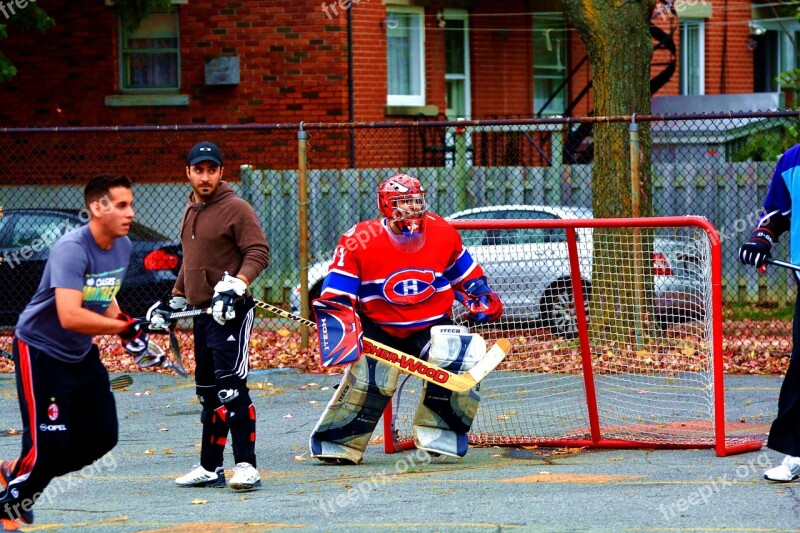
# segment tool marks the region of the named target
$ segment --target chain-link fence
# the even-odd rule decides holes
[[[428,189],[430,210],[445,216],[473,208],[492,206],[553,206],[592,209],[593,127],[601,118],[572,118],[566,119],[513,119],[451,122],[419,121],[401,123],[213,126],[49,129],[11,129],[0,132],[0,205],[4,210],[0,223],[0,323],[10,328],[36,289],[51,242],[69,229],[85,222],[81,191],[89,177],[106,172],[125,174],[133,179],[138,226],[132,231],[132,240],[140,242],[119,300],[130,313],[140,315],[172,286],[177,267],[174,261],[153,261],[153,257],[180,257],[178,237],[180,216],[190,190],[185,174],[185,156],[192,144],[204,139],[219,144],[225,159],[225,178],[254,206],[271,246],[271,264],[254,285],[254,295],[269,302],[300,308],[301,243],[307,245],[309,290],[318,291],[325,268],[340,234],[360,220],[377,216],[375,197],[378,183],[399,170],[418,177]],[[702,215],[717,227],[722,237],[726,335],[784,350],[788,348],[795,287],[790,275],[777,268],[762,274],[737,262],[737,248],[755,224],[779,153],[798,141],[795,112],[767,112],[692,116],[666,115],[635,117],[649,124],[652,138],[652,215]],[[500,216],[587,216],[589,211],[573,210],[568,214],[527,208],[527,215],[514,215],[515,210],[483,210],[468,216],[485,219]],[[308,212],[307,232],[300,234],[299,213]],[[785,258],[788,245],[786,236],[776,255]],[[604,121],[628,122],[630,117],[603,117]],[[301,206],[300,187],[307,191],[309,201]],[[298,136],[307,138],[306,151],[299,150]]]

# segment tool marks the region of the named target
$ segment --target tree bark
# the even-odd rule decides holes
[[[650,63],[654,51],[649,29],[650,19],[657,0],[564,0],[565,12],[569,21],[578,31],[586,47],[592,72],[595,117],[622,115],[650,113]],[[633,230],[596,230],[594,234],[594,253],[590,310],[590,339],[628,343],[634,337],[641,339],[648,320],[645,302],[652,301],[652,237]],[[600,122],[593,125],[594,163],[592,182],[594,217],[600,218],[633,216],[629,122]],[[650,123],[640,123],[639,127],[640,151],[639,178],[640,216],[648,216],[652,213],[650,158]]]

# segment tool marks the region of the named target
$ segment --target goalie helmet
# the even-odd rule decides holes
[[[379,188],[377,196],[379,209],[383,216],[392,221],[403,237],[410,238],[420,237],[424,234],[425,224],[425,214],[427,210],[427,203],[425,190],[418,179],[406,174],[398,173],[386,180]]]

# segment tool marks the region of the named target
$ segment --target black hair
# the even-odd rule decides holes
[[[118,187],[132,188],[132,181],[127,177],[122,175],[102,174],[91,179],[84,188],[84,200],[87,208],[93,203],[108,195],[111,188]]]

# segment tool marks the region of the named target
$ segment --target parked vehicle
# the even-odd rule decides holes
[[[51,247],[60,236],[85,224],[89,220],[77,210],[47,209],[5,209],[0,220],[0,325],[14,326],[19,315],[36,291]],[[143,316],[151,303],[169,293],[176,279],[182,257],[181,242],[171,240],[156,231],[134,221],[129,233],[132,244],[131,263],[117,298],[122,310],[132,316]]]
[[[534,228],[530,229],[470,230],[461,232],[464,244],[487,273],[492,287],[500,293],[504,304],[504,321],[518,323],[535,323],[548,327],[555,335],[571,337],[576,334],[576,320],[575,301],[569,269],[566,230],[562,228]],[[660,324],[702,318],[704,309],[702,284],[698,250],[688,242],[656,237],[653,243],[652,266],[654,298],[649,313]],[[503,205],[476,208],[458,212],[445,218],[453,220],[478,219],[563,219],[592,218],[591,209],[529,205]],[[588,313],[592,289],[593,233],[592,228],[576,229],[584,299]],[[309,269],[309,292],[311,300],[319,296],[329,261],[312,264]],[[299,307],[299,287],[290,295],[290,304],[296,311]],[[455,312],[462,313],[461,305],[456,305]]]

